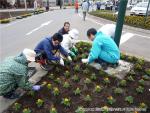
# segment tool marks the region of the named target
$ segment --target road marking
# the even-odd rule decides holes
[[[32,30],[25,35],[29,35],[43,27],[48,25],[54,20],[49,20],[51,21],[48,21],[42,24],[38,27]]]
[[[120,45],[124,43],[135,35],[136,34],[130,33],[126,33],[122,35],[121,38]]]

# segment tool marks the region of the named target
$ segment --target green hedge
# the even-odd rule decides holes
[[[9,19],[4,19],[0,20],[0,23],[3,24],[8,23],[12,20],[8,18]]]
[[[149,29],[150,31],[150,16],[148,17],[146,22],[144,24],[144,18],[146,17],[142,16],[125,16],[125,22],[124,23],[128,25],[141,28],[145,29]],[[117,19],[117,15],[113,15],[115,14],[105,12],[105,13],[101,11],[92,11],[94,12],[90,12],[89,14],[99,17],[114,21],[118,20]]]

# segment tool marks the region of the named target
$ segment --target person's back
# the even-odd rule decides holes
[[[88,2],[83,2],[82,5],[82,11],[84,12],[88,12],[89,5]]]
[[[104,56],[106,55],[102,56],[104,61],[105,59],[107,59],[105,60],[111,63],[117,62],[120,58],[120,53],[119,49],[115,43],[110,37],[106,35],[101,32],[98,32],[95,37],[96,37],[93,42],[93,44],[99,45],[99,48],[96,49],[100,49],[105,52],[109,54],[112,58],[113,59],[110,59],[106,57]],[[99,53],[99,56],[101,56],[101,53]]]

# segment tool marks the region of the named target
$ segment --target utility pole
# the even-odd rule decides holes
[[[128,2],[128,0],[120,0],[119,9],[117,20],[115,33],[115,37],[114,41],[115,41],[118,47],[119,47],[121,37],[122,31],[124,20],[125,15],[126,11],[126,7]]]
[[[148,11],[150,4],[150,0],[149,0],[146,13],[145,18],[145,23],[146,23],[148,15]]]

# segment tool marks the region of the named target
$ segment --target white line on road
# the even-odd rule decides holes
[[[121,38],[120,45],[124,43],[128,40],[134,36],[134,34],[130,33],[125,33],[125,34],[121,36]]]
[[[25,35],[29,35],[43,27],[46,26],[52,22],[54,20],[49,20],[51,21],[48,21],[42,24],[38,27],[32,30]]]

